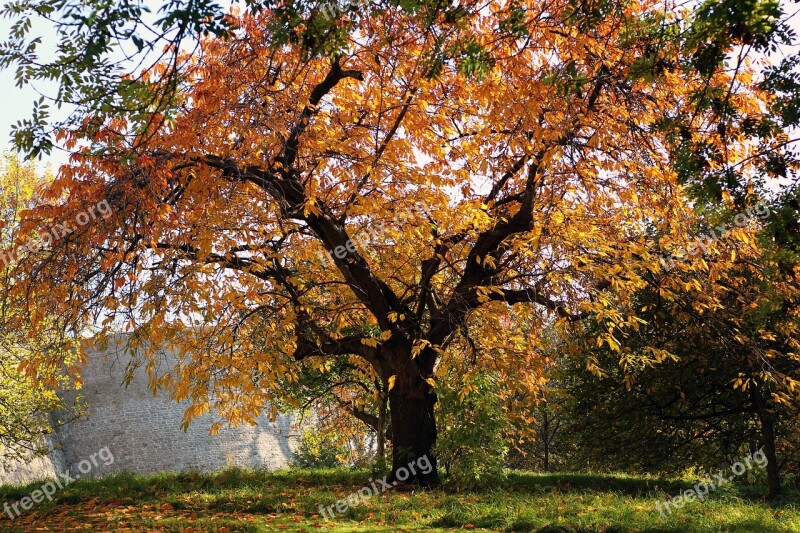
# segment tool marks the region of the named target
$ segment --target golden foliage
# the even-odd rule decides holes
[[[646,53],[646,42],[630,38],[630,29],[663,6],[651,0],[628,1],[583,32],[564,24],[571,1],[524,2],[527,38],[496,31],[494,24],[507,5],[492,1],[462,25],[436,26],[395,9],[361,22],[344,55],[306,60],[295,46],[272,46],[268,14],[240,17],[237,37],[227,40],[208,39],[187,61],[181,114],[145,135],[130,140],[121,121],[100,125],[86,118],[104,152],[79,151],[62,170],[27,223],[55,224],[106,198],[115,213],[30,258],[24,282],[15,288],[33,307],[49,309],[77,335],[126,330],[153,374],[153,387],[167,387],[177,399],[192,401],[186,422],[215,405],[231,423],[252,422],[263,405],[281,393],[274,384],[297,375],[294,360],[327,355],[359,355],[396,388],[409,388],[408,368],[415,368],[421,383],[433,378],[436,367],[464,357],[464,339],[481,339],[474,365],[495,366],[509,381],[510,391],[534,391],[543,384],[541,353],[528,335],[514,330],[522,321],[533,331],[552,319],[566,332],[570,323],[591,315],[607,327],[597,340],[625,355],[621,332],[641,325],[631,297],[664,269],[659,255],[686,247],[696,216],[672,170],[671,139],[653,126],[660,118],[695,113],[688,135],[724,148],[725,165],[739,164],[746,175],[754,146],[733,126],[722,135],[703,111],[692,108],[691,98],[707,81],[678,65],[652,80],[631,75],[631,66]],[[716,245],[701,259],[680,264],[677,270],[701,272],[708,286],[682,285],[675,271],[665,278],[661,293],[666,300],[683,291],[696,291],[699,308],[719,306],[719,280],[734,259]],[[482,45],[495,66],[481,78],[468,76],[446,61],[436,76],[428,75],[435,48],[470,40]],[[734,73],[720,72],[708,83],[728,90],[734,107],[745,117],[765,104],[751,73],[745,66]],[[174,347],[180,363],[160,371],[152,358],[158,346]],[[754,231],[743,227],[728,236],[741,256]],[[665,53],[679,59],[683,51],[674,43]],[[666,357],[654,346],[653,359]]]

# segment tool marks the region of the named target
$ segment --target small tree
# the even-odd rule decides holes
[[[285,381],[282,387],[286,392],[286,399],[277,405],[285,412],[296,411],[301,414],[301,420],[311,419],[320,431],[325,431],[343,447],[352,445],[359,441],[358,451],[370,444],[374,444],[374,465],[382,471],[386,463],[387,442],[392,434],[389,424],[387,384],[382,382],[370,367],[362,365],[358,359],[343,356],[316,364],[308,363],[304,365],[296,378]],[[364,460],[362,456],[353,459]]]
[[[53,330],[53,321],[45,318],[40,336],[29,338],[19,329],[11,325],[26,321],[27,316],[20,316],[19,302],[13,290],[15,272],[20,266],[12,250],[14,243],[20,236],[20,224],[23,212],[35,205],[37,188],[42,186],[50,177],[41,177],[33,163],[22,163],[15,154],[4,153],[0,165],[0,264],[0,354],[0,455],[4,461],[27,459],[32,455],[49,452],[42,437],[51,432],[55,426],[77,414],[76,405],[67,410],[57,393],[57,388],[67,382],[62,367],[42,370],[28,366],[38,355],[46,353],[69,361],[71,357],[61,352]],[[29,373],[37,373],[39,383],[30,378]]]

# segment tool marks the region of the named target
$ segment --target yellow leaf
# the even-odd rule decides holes
[[[393,388],[396,380],[396,376],[394,375],[393,375],[388,378],[388,389],[391,391]]]
[[[369,338],[362,338],[361,341],[362,344],[369,346],[374,348],[378,346],[378,341],[377,339]]]

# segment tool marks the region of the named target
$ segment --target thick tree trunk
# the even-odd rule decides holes
[[[431,386],[417,375],[398,376],[395,385],[389,393],[392,440],[392,469],[390,477],[392,481],[415,483],[426,486],[436,485],[439,480],[436,460],[433,456],[432,449],[436,440],[437,432],[434,411],[436,396]]]
[[[760,390],[756,386],[752,386],[750,390],[754,406],[760,422],[761,431],[761,435],[763,442],[763,448],[767,463],[766,467],[767,473],[768,492],[767,497],[770,501],[776,498],[781,494],[780,475],[780,467],[778,463],[776,451],[776,441],[773,414],[770,411],[766,401]]]

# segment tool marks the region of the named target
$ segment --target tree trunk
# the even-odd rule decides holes
[[[543,412],[544,416],[543,425],[543,429],[544,457],[543,468],[544,472],[549,472],[549,422],[547,410],[545,409]]]
[[[431,386],[416,371],[415,365],[411,364],[413,371],[405,375],[398,375],[394,386],[389,394],[392,440],[392,469],[390,477],[392,481],[408,482],[428,486],[437,484],[439,480],[436,460],[433,456],[432,449],[436,440],[437,432],[434,411],[436,396]]]
[[[386,433],[387,409],[387,404],[385,395],[382,392],[380,402],[378,418],[378,426],[376,430],[377,438],[376,463],[379,468],[383,469],[385,465],[386,457],[385,453]]]
[[[764,453],[767,461],[766,469],[767,473],[768,490],[767,499],[772,500],[779,496],[781,492],[780,477],[780,466],[778,463],[776,451],[776,442],[773,416],[769,409],[767,402],[759,390],[757,386],[753,385],[750,389],[751,397],[760,422]]]

